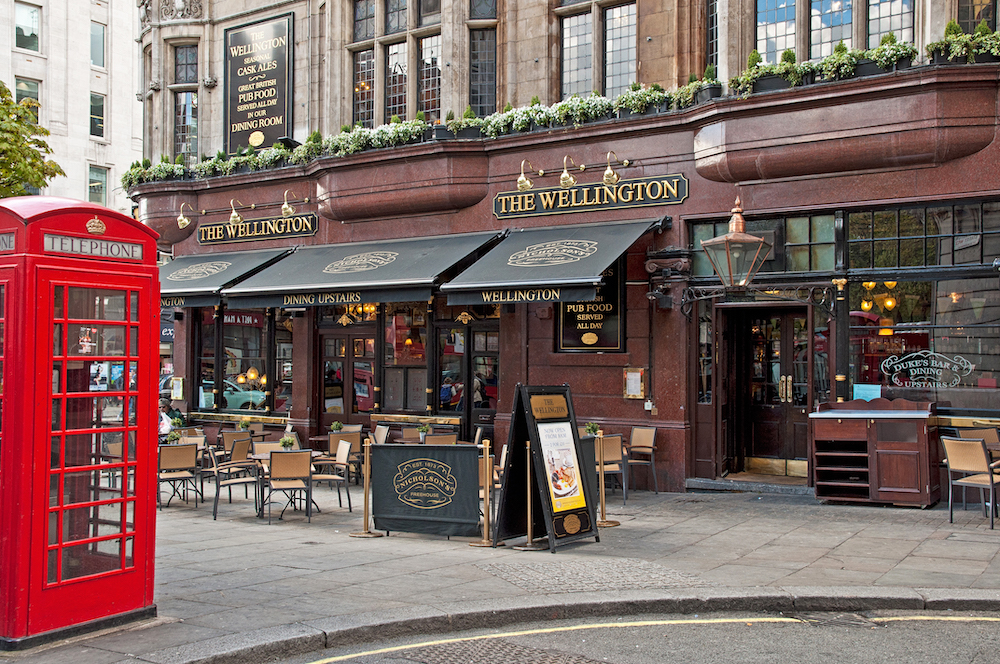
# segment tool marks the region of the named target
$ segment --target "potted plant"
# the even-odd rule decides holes
[[[330,430],[333,432],[337,432],[342,431],[344,426],[342,422],[338,421],[333,421],[330,425]]]
[[[281,447],[286,450],[290,449],[295,443],[295,438],[289,435],[285,435],[278,441]]]
[[[168,443],[175,443],[179,440],[181,436],[180,432],[176,431],[170,431],[167,435],[166,439]]]
[[[905,69],[912,66],[912,60],[917,56],[917,48],[912,44],[898,41],[894,33],[890,32],[882,36],[879,46],[866,52],[864,61],[860,61],[858,67],[858,75],[865,75],[863,65],[866,60],[873,63],[883,72]]]
[[[649,113],[667,110],[671,107],[672,97],[658,84],[654,83],[648,88],[641,83],[633,82],[628,89],[615,99],[614,105],[620,117],[633,117]]]
[[[833,53],[822,60],[819,65],[823,80],[830,81],[843,80],[856,76],[856,71],[859,59],[859,51],[848,49],[842,40],[834,48]]]
[[[716,78],[716,67],[710,63],[706,68],[703,76],[700,82],[701,84],[695,95],[695,103],[699,104],[722,96],[722,82]]]
[[[455,138],[475,139],[483,137],[479,127],[484,123],[482,119],[476,117],[470,105],[468,105],[461,118],[446,120],[447,129],[452,132]],[[448,116],[452,116],[450,110]]]
[[[946,25],[942,40],[927,44],[926,51],[931,64],[937,65],[946,64],[959,64],[965,62],[973,62],[975,58],[975,52],[972,35],[966,35],[956,20],[952,19]]]
[[[975,50],[974,57],[975,62],[984,63],[993,63],[1000,62],[1000,35],[990,30],[987,23],[984,19],[977,26],[973,34]]]
[[[250,418],[244,417],[239,420],[238,425],[239,430],[248,430],[250,426]]]
[[[596,435],[599,430],[599,425],[594,422],[587,422],[584,428],[586,433],[590,435]]]
[[[417,428],[420,438],[421,443],[425,442],[425,438],[427,434],[430,430],[430,425],[426,424],[420,424]]]

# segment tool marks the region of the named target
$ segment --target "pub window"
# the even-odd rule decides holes
[[[491,19],[496,18],[496,0],[470,0],[470,19]]]
[[[778,62],[782,52],[788,49],[795,50],[795,15],[796,9],[795,0],[757,0],[756,19],[756,48],[765,63],[774,64]]]
[[[251,411],[268,411],[285,412],[290,406],[292,369],[291,350],[291,326],[282,314],[275,315],[263,309],[231,310],[219,310],[217,319],[212,309],[204,308],[198,317],[197,345],[198,379],[193,396],[197,408],[204,410]],[[216,340],[221,336],[221,356],[217,354]]]
[[[878,46],[883,35],[893,32],[899,41],[908,42],[914,42],[914,7],[913,0],[868,0],[868,48],[874,48]]]
[[[427,404],[426,317],[426,304],[412,304],[386,305],[385,329],[383,397],[385,410],[415,411],[424,412]]]
[[[104,137],[105,133],[105,96],[97,93],[90,93],[90,135],[94,137]]]
[[[105,40],[106,26],[100,23],[95,22],[91,22],[91,32],[90,51],[91,65],[96,67],[105,68]]]
[[[267,375],[266,358],[266,316],[264,310],[225,310],[224,321],[222,328],[223,352],[222,382],[219,408],[231,410],[266,410],[266,395],[268,384],[274,377]]]
[[[40,48],[39,38],[40,32],[41,8],[27,3],[15,2],[15,47],[38,52]]]
[[[290,313],[279,311],[275,317],[275,354],[276,361],[275,380],[269,388],[274,394],[273,411],[280,413],[286,413],[290,410],[293,400],[293,373],[294,366],[292,353],[294,329],[294,319]]]
[[[718,67],[719,46],[718,25],[719,16],[718,7],[718,0],[707,0],[707,8],[706,12],[707,26],[707,34],[706,41],[707,51],[706,55],[708,64]]]
[[[972,33],[980,22],[985,20],[991,30],[995,30],[996,25],[995,14],[995,0],[959,0],[958,5],[958,15],[957,20],[959,24],[966,33]]]
[[[389,122],[393,116],[397,116],[401,119],[406,120],[407,53],[406,42],[389,45],[386,50],[385,71],[385,121]]]
[[[476,117],[484,117],[493,113],[497,110],[496,97],[496,29],[478,29],[470,31],[470,104]]]
[[[353,53],[354,86],[353,101],[353,124],[358,124],[371,129],[374,125],[374,86],[375,70],[374,49],[369,49]]]
[[[215,407],[215,398],[216,388],[215,384],[216,372],[216,330],[215,311],[210,308],[201,308],[198,328],[199,332],[196,338],[197,346],[198,380],[194,389],[193,402],[198,409],[211,410]]]
[[[385,34],[392,34],[406,30],[407,26],[407,4],[406,0],[387,0],[386,5],[385,30]]]
[[[841,40],[849,50],[852,45],[852,0],[812,0],[812,10],[810,14],[810,58],[818,59],[832,54],[834,48]]]
[[[418,0],[419,10],[419,25],[429,25],[441,23],[441,0]]]
[[[587,13],[564,17],[561,20],[562,43],[561,56],[561,95],[564,99],[576,94],[582,96],[589,95],[593,88],[592,42],[593,36],[591,14]]]
[[[832,272],[835,267],[835,214],[819,214],[808,216],[797,216],[769,219],[747,219],[746,231],[750,234],[766,238],[773,246],[758,274],[793,272],[797,273],[812,272]],[[692,225],[692,247],[694,251],[692,265],[692,275],[709,277],[715,273],[700,246],[703,241],[726,234],[728,230],[728,222],[717,221]]]
[[[850,267],[855,269],[910,268],[935,266],[992,264],[994,259],[1000,257],[1000,202],[976,202],[964,204],[862,211],[853,212],[848,215],[848,258]]]
[[[950,407],[967,411],[997,411],[1000,368],[1000,299],[995,278],[961,278],[932,281],[897,281],[890,271],[870,281],[849,284],[848,296],[850,307],[850,396],[870,399],[878,397],[944,402],[950,402]]]
[[[107,195],[108,169],[91,165],[89,167],[88,198],[89,202],[95,203],[107,206]]]
[[[356,42],[374,38],[375,34],[375,0],[355,0],[354,5],[354,16],[353,39]]]
[[[604,9],[605,50],[604,55],[605,68],[604,87],[605,96],[613,98],[626,91],[631,83],[636,80],[636,32],[637,28],[635,3]]]
[[[421,57],[418,84],[419,89],[418,104],[418,110],[423,111],[426,121],[432,123],[441,117],[441,70],[440,66],[441,46],[441,35],[434,35],[420,40],[420,49]]]
[[[198,93],[193,91],[175,93],[174,154],[182,157],[185,165],[190,166],[197,161],[198,151]]]

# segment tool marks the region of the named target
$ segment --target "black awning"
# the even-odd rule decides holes
[[[427,301],[432,297],[433,289],[443,274],[469,260],[471,256],[490,242],[500,237],[498,232],[476,233],[305,247],[301,247],[289,257],[223,291],[231,305],[242,307],[281,307],[286,308],[378,302]]]
[[[491,304],[526,302],[587,301],[595,298],[597,285],[601,284],[603,272],[646,232],[658,226],[659,220],[616,222],[526,229],[513,231],[488,253],[453,280],[441,286],[441,291],[448,294],[448,305]]]
[[[252,275],[290,253],[292,248],[202,254],[181,256],[160,267],[161,306],[182,307],[213,306],[220,303],[222,289]]]

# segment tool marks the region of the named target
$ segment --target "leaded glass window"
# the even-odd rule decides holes
[[[423,111],[427,123],[441,118],[441,67],[440,63],[441,45],[441,35],[434,35],[420,40],[421,57],[418,84],[419,89],[418,110]]]
[[[631,83],[636,80],[636,4],[628,4],[604,9],[605,43],[605,78],[604,85],[606,97],[613,98],[626,91]]]
[[[810,59],[818,59],[832,54],[834,48],[841,40],[849,50],[852,45],[852,0],[812,0],[811,6],[810,47]]]
[[[355,0],[354,5],[354,22],[353,37],[354,41],[361,41],[374,38],[375,30],[375,0]]]
[[[419,12],[419,25],[430,25],[440,23],[441,17],[440,0],[418,0]]]
[[[387,0],[386,7],[386,23],[385,30],[386,34],[390,34],[400,32],[406,30],[407,24],[407,4],[406,0]]]
[[[354,81],[353,104],[353,124],[358,124],[370,128],[374,127],[374,88],[375,70],[374,49],[369,49],[353,53],[353,77]]]
[[[195,91],[175,92],[174,156],[182,156],[185,165],[190,167],[197,162],[198,150],[198,93]]]
[[[995,13],[994,0],[958,0],[958,22],[965,32],[971,34],[980,22],[985,20],[991,30],[995,30]]]
[[[898,40],[904,42],[914,42],[913,22],[914,18],[913,0],[868,0],[868,32],[869,48],[874,48],[878,46],[883,35],[893,32]]]
[[[593,39],[592,18],[590,13],[561,18],[562,30],[561,95],[564,99],[576,94],[582,96],[589,95],[593,90],[592,44]]]
[[[778,62],[782,52],[788,49],[795,49],[795,0],[757,0],[757,10],[756,49],[766,63],[774,64]]]
[[[719,46],[718,25],[718,0],[707,0],[707,63],[718,67]]]
[[[489,19],[496,18],[496,0],[470,0],[470,19]]]
[[[484,117],[496,111],[496,30],[492,29],[470,30],[470,104],[477,117]]]
[[[198,48],[195,44],[191,46],[180,46],[175,48],[175,72],[174,83],[179,84],[198,84]]]
[[[389,121],[393,116],[397,116],[401,119],[406,119],[407,50],[405,42],[388,45],[386,53],[385,82],[385,120]]]

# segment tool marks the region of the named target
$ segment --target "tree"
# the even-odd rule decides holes
[[[45,157],[53,152],[44,139],[51,132],[37,124],[37,102],[27,98],[16,103],[7,86],[0,80],[0,198],[25,195],[29,186],[39,188],[46,186],[50,180],[59,175],[65,175],[63,169],[55,162]]]

